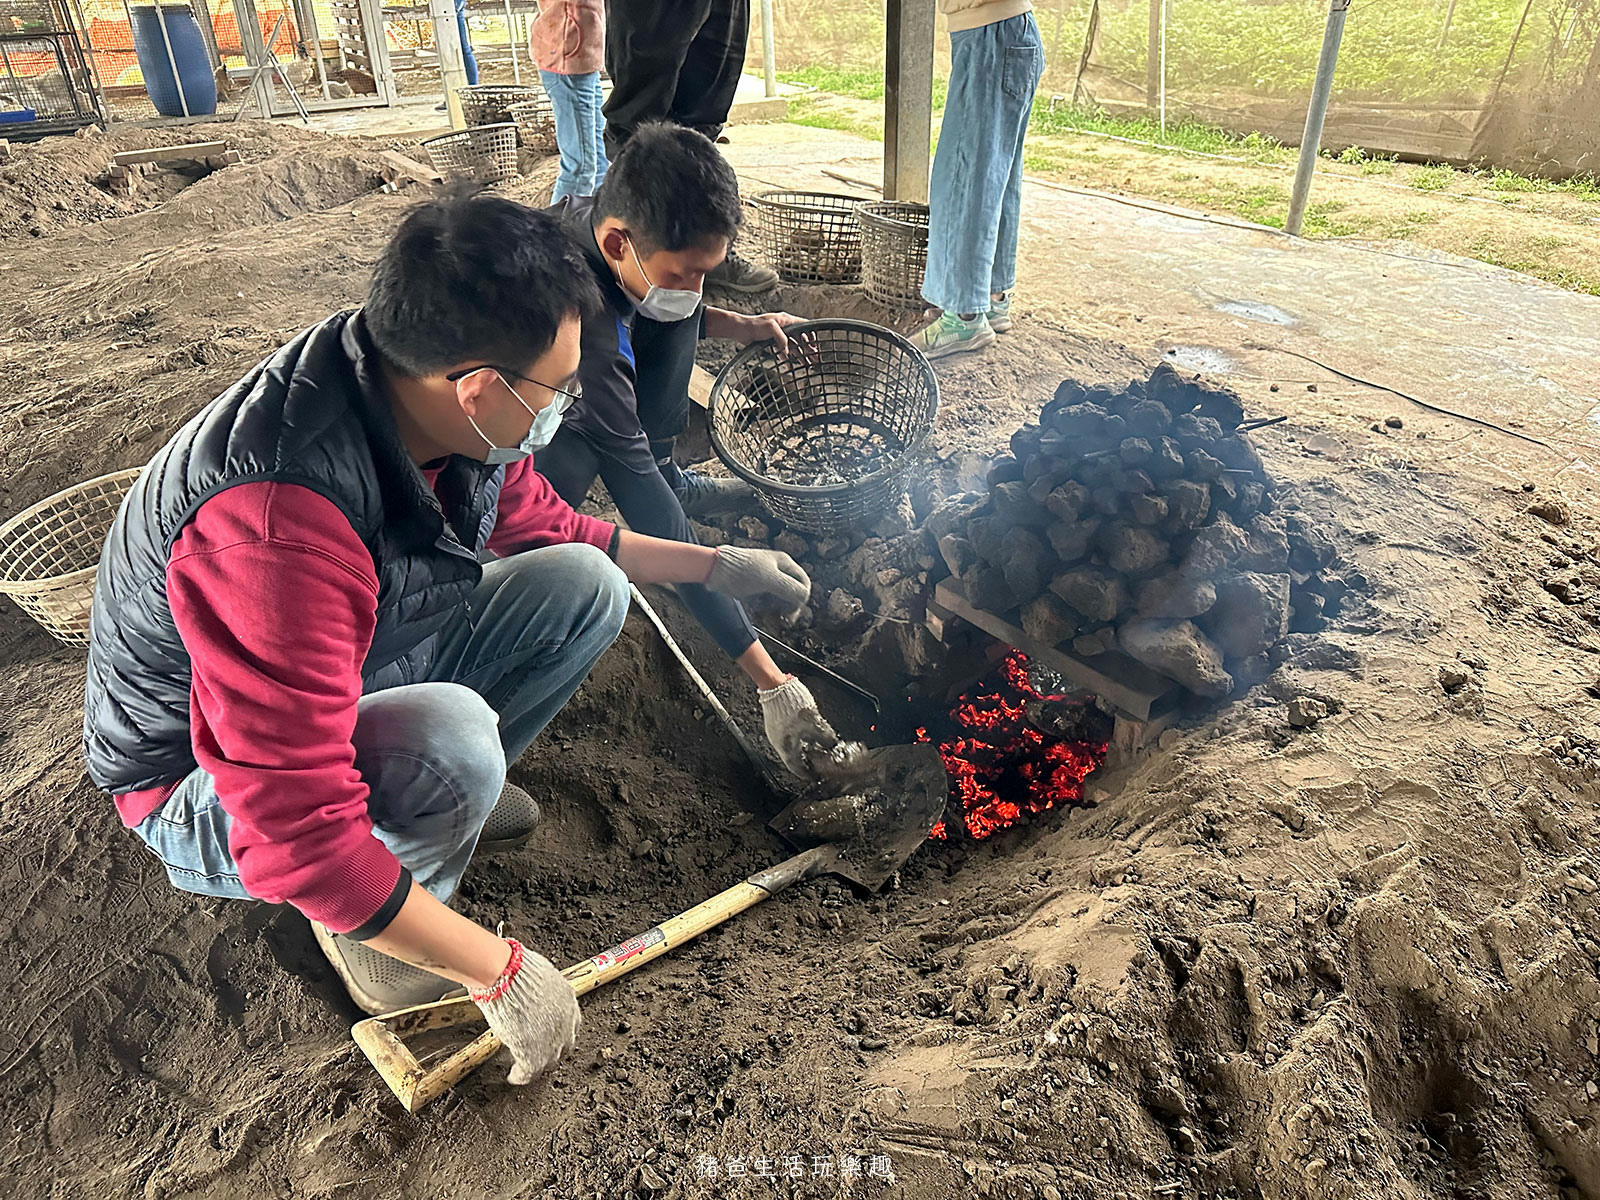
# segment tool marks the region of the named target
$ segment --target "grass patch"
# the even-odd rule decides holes
[[[789,123],[815,128],[844,132],[874,140],[883,140],[882,124],[866,120],[844,113],[827,109],[812,97],[799,97],[790,101],[788,119]]]
[[[883,100],[885,96],[885,79],[882,71],[844,68],[826,65],[815,65],[775,72],[777,79],[786,83],[813,87],[820,91],[867,100]],[[933,81],[933,105],[936,111],[942,108],[947,98],[948,80],[936,75]]]
[[[1581,200],[1600,203],[1600,179],[1589,173],[1577,175],[1565,180],[1555,181],[1524,175],[1501,168],[1494,168],[1486,185],[1490,190],[1507,193],[1557,193],[1569,195]]]
[[[1115,116],[1095,107],[1073,104],[1058,104],[1052,109],[1047,98],[1041,95],[1035,99],[1029,132],[1042,134],[1099,133],[1151,143],[1159,147],[1248,158],[1257,161],[1287,161],[1293,157],[1294,151],[1269,137],[1256,133],[1240,136],[1193,120],[1169,121],[1164,131],[1158,121],[1147,117]]]
[[[1407,182],[1413,189],[1430,192],[1443,191],[1455,181],[1459,173],[1454,169],[1448,166],[1430,164],[1415,168]]]

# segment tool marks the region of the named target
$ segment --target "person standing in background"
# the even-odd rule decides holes
[[[454,6],[463,56],[466,79],[469,86],[476,86],[479,81],[478,65],[472,48],[466,14],[466,0],[454,0]]]
[[[604,136],[603,98],[599,74],[603,59],[604,21],[602,0],[545,0],[530,31],[530,53],[553,106],[561,169],[551,197],[552,204],[568,196],[590,196],[596,193],[609,165]]]
[[[1011,328],[1011,308],[1019,233],[1024,140],[1034,94],[1044,69],[1044,55],[1030,0],[938,0],[950,28],[952,70],[930,185],[930,229],[923,298],[942,312],[938,319],[911,338],[929,358],[986,348]]]
[[[606,151],[614,159],[637,129],[658,121],[689,127],[716,143],[727,123],[742,72],[749,30],[749,0],[605,0],[606,26],[605,64],[614,87],[604,106]],[[723,260],[705,279],[709,285],[750,295],[771,290],[778,284],[777,272],[743,258],[732,246]]]

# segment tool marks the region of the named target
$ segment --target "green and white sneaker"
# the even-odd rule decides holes
[[[959,314],[946,311],[934,322],[911,336],[910,342],[927,357],[933,359],[957,353],[982,350],[993,344],[997,337],[985,314],[979,313],[970,321],[963,319]]]
[[[1012,325],[1011,309],[1012,299],[1012,294],[1008,292],[1000,301],[991,301],[991,305],[986,315],[991,329],[997,334],[1010,332]]]

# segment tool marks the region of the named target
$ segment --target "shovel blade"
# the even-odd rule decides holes
[[[937,750],[932,745],[903,745],[875,749],[857,757],[836,778],[786,807],[768,826],[799,850],[830,842],[838,847],[838,861],[829,871],[872,893],[880,890],[930,834],[946,809],[948,779]]]

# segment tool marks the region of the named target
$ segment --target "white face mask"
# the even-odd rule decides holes
[[[640,274],[648,286],[646,296],[636,304],[640,314],[650,319],[664,323],[678,322],[690,318],[697,312],[702,299],[701,291],[665,289],[653,285],[644,270],[633,241],[629,236],[629,246]]]
[[[497,370],[497,375],[520,404],[535,416],[532,424],[517,446],[508,448],[496,446],[468,414],[468,419],[473,428],[488,445],[489,450],[484,459],[485,463],[492,466],[506,465],[520,461],[549,445],[560,425],[564,415],[576,398],[575,393],[555,389],[551,401],[541,410],[534,410]]]

